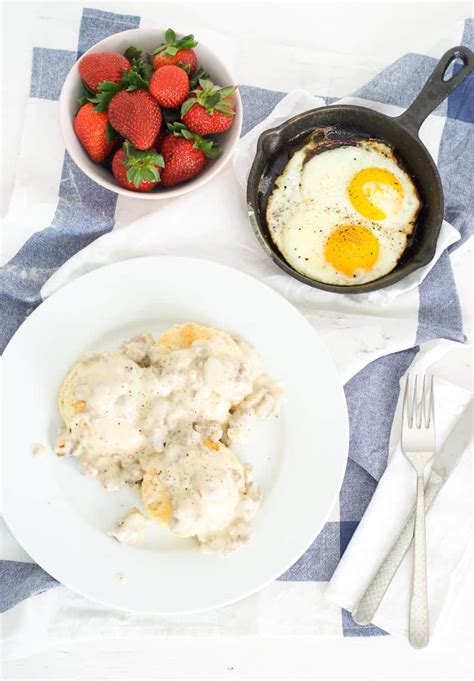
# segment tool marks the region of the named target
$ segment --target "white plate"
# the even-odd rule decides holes
[[[5,476],[4,516],[13,533],[33,559],[58,580],[77,592],[105,604],[134,611],[170,614],[201,611],[233,602],[255,591],[282,574],[303,554],[321,529],[337,497],[345,469],[348,445],[348,419],[342,385],[330,356],[312,327],[290,303],[262,283],[236,270],[202,260],[168,257],[151,257],[124,261],[86,274],[45,301],[22,325],[4,352],[4,417],[3,468]],[[43,458],[32,457],[32,443],[42,442],[52,449],[59,420],[56,404],[57,392],[64,375],[81,354],[90,349],[111,349],[134,333],[145,330],[158,334],[171,324],[190,320],[222,328],[245,338],[257,348],[270,375],[282,381],[287,397],[279,420],[259,424],[251,440],[238,453],[253,464],[265,498],[254,522],[254,542],[229,556],[202,554],[193,540],[179,540],[158,526],[147,538],[145,546],[139,548],[120,544],[106,535],[106,530],[132,505],[140,505],[139,494],[132,489],[106,494],[97,482],[80,474],[77,460],[58,460],[51,451]]]

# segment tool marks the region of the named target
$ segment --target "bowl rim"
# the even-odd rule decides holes
[[[346,114],[348,110],[363,112],[368,118],[372,117],[387,120],[395,126],[401,127],[395,116],[390,116],[368,107],[349,104],[332,104],[311,109],[292,116],[278,125],[263,131],[258,137],[256,150],[249,173],[247,181],[246,194],[248,217],[253,230],[261,247],[278,267],[294,278],[309,286],[332,293],[355,295],[373,292],[394,285],[415,271],[429,264],[435,255],[439,236],[444,217],[444,194],[439,172],[433,158],[419,137],[403,127],[404,132],[410,136],[420,151],[424,153],[436,179],[440,205],[441,216],[435,229],[431,241],[423,255],[414,255],[402,265],[400,269],[397,268],[379,278],[369,282],[353,285],[347,285],[331,284],[315,280],[299,272],[290,265],[279,252],[276,245],[273,249],[269,242],[270,238],[265,234],[257,201],[254,196],[265,172],[265,168],[257,175],[256,164],[260,155],[268,156],[262,148],[264,140],[272,136],[277,136],[289,126],[324,110],[343,110]]]
[[[85,55],[99,51],[101,47],[106,47],[115,36],[136,36],[140,33],[149,32],[164,33],[165,29],[153,27],[141,27],[117,32],[97,42],[76,59],[69,71],[63,83],[59,99],[59,124],[61,136],[67,152],[77,166],[93,181],[105,188],[119,195],[146,200],[160,200],[173,198],[190,192],[205,184],[225,168],[229,161],[241,136],[243,121],[242,101],[238,87],[234,93],[234,100],[236,104],[234,122],[228,133],[232,131],[233,137],[228,147],[216,161],[210,166],[205,174],[201,174],[183,183],[159,191],[137,192],[122,187],[113,181],[92,175],[90,164],[98,165],[89,159],[82,159],[69,143],[69,128],[74,134],[73,123],[68,110],[69,96],[69,90],[75,78],[79,78],[78,69],[78,63]],[[225,62],[209,47],[203,42],[206,50],[210,52],[212,58],[227,72],[232,83],[236,82],[235,78]],[[178,36],[182,35],[177,31]]]

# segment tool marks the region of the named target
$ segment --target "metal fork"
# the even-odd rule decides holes
[[[429,382],[424,376],[420,397],[418,387],[418,377],[415,376],[413,390],[410,389],[411,377],[407,376],[405,387],[403,410],[402,435],[401,441],[403,452],[415,469],[417,476],[417,485],[412,586],[412,591],[410,603],[409,636],[410,644],[416,648],[424,648],[429,642],[429,624],[426,563],[425,509],[424,496],[424,472],[427,464],[433,456],[435,449],[434,390],[433,376]]]

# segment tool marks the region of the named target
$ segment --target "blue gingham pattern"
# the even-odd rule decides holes
[[[417,352],[416,347],[376,359],[345,384],[350,420],[350,448],[349,459],[339,498],[339,519],[327,523],[306,553],[280,578],[281,582],[326,582],[330,579],[362,516],[369,503],[386,465],[391,427],[398,396],[400,379],[409,367]],[[23,320],[41,301],[41,288],[51,275],[74,254],[91,242],[114,228],[117,195],[99,186],[86,177],[65,152],[56,210],[50,226],[32,235],[0,272],[0,291],[1,311],[0,342],[2,351]],[[458,229],[464,242],[472,233],[472,194],[468,187],[474,168],[474,137],[471,132],[474,119],[474,75],[470,76],[435,112],[445,120],[439,151],[438,164],[445,191],[447,220]],[[74,61],[93,44],[111,34],[139,26],[141,18],[84,8],[76,52],[34,47],[30,98],[56,101],[67,73]],[[440,337],[463,342],[462,317],[449,255],[446,251],[420,286],[417,344]],[[398,60],[356,93],[357,97],[376,102],[408,106],[419,91],[437,61],[422,54],[408,54]],[[0,611],[6,611],[24,599],[58,586],[55,580],[36,565],[3,559],[0,563]],[[249,86],[240,86],[244,110],[243,135],[264,119],[286,94]],[[361,627],[355,624],[349,612],[340,613],[343,636],[378,636],[386,633],[371,625]],[[466,20],[462,43],[474,49],[474,21]]]

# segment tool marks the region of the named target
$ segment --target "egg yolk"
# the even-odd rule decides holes
[[[348,276],[353,276],[362,270],[366,271],[371,270],[377,261],[379,253],[379,242],[371,230],[363,226],[350,224],[337,227],[331,234],[326,242],[324,254],[326,261],[330,263],[336,270]]]
[[[371,167],[365,168],[354,175],[348,188],[349,197],[352,204],[359,214],[372,220],[384,220],[389,215],[395,215],[400,212],[403,203],[404,191],[401,183],[394,174],[384,168]]]

